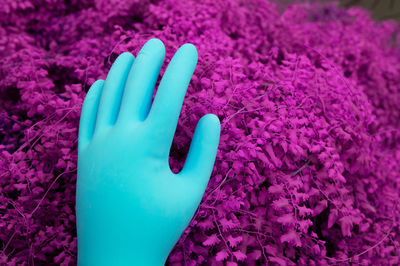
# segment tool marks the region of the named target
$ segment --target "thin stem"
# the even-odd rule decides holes
[[[224,237],[223,236],[218,224],[218,223],[215,216],[215,212],[213,210],[213,215],[214,221],[217,227],[219,233],[223,241],[224,242],[229,254],[232,256],[232,253]]]
[[[70,171],[64,172],[58,175],[56,178],[49,187],[41,199],[38,204],[30,214],[32,216],[36,211],[37,210],[51,188],[56,182],[59,178],[60,177],[64,174],[73,172],[78,169],[74,168],[76,169],[74,169]]]

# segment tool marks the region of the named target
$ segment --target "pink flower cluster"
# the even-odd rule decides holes
[[[166,265],[325,265],[329,264],[398,265],[400,260],[400,58],[398,34],[400,26],[392,22],[373,22],[366,11],[356,8],[345,10],[326,4],[303,4],[291,5],[281,13],[277,5],[263,0],[189,0],[185,1],[163,0],[142,1],[100,0],[6,0],[0,7],[0,191],[0,264],[17,265],[75,265],[77,249],[75,215],[75,194],[78,128],[81,106],[87,91],[96,79],[104,79],[113,61],[122,52],[129,51],[135,55],[149,38],[156,37],[164,42],[167,53],[162,72],[178,47],[188,41],[198,48],[199,61],[186,96],[171,153],[170,163],[174,173],[181,169],[197,122],[206,112],[219,115],[222,127],[221,138],[214,170],[201,204],[192,221],[170,254]]]

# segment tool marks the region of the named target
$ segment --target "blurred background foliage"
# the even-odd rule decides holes
[[[309,3],[316,2],[339,2],[339,7],[343,8],[347,8],[355,6],[358,6],[371,11],[371,17],[376,20],[387,20],[392,19],[400,21],[400,0],[337,0],[279,0],[274,1],[281,3],[283,8],[290,4],[297,3],[305,2]]]
[[[394,19],[400,21],[400,0],[340,0],[340,6],[343,7],[360,6],[367,9],[371,10],[371,17],[374,19],[381,20]]]

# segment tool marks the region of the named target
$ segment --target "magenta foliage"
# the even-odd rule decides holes
[[[160,38],[166,45],[167,57],[162,72],[177,48],[185,42],[191,42],[198,48],[199,62],[188,90],[171,153],[171,167],[175,173],[182,167],[196,123],[205,113],[216,113],[221,120],[222,128],[220,145],[214,170],[202,202],[191,223],[169,256],[167,265],[216,265],[263,264],[292,265],[357,264],[392,265],[400,263],[400,150],[400,54],[396,37],[400,27],[393,22],[378,23],[371,20],[367,12],[360,9],[341,10],[332,5],[291,5],[281,14],[277,5],[261,0],[150,1],[6,0],[0,7],[0,54],[2,61],[0,68],[0,242],[0,264],[72,265],[76,263],[75,193],[78,125],[81,105],[89,87],[97,79],[104,78],[113,61],[122,52],[129,51],[135,54],[150,37]]]

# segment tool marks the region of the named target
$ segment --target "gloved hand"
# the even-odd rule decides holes
[[[83,103],[79,128],[78,155],[78,172],[76,194],[76,206],[78,249],[78,265],[163,265],[172,249],[193,216],[200,202],[209,180],[213,167],[219,142],[220,128],[219,119],[210,113],[202,117],[197,125],[184,167],[179,174],[175,174],[170,170],[168,156],[186,91],[197,62],[197,49],[191,44],[187,43],[180,47],[169,64],[163,76],[152,106],[151,101],[158,75],[165,57],[165,47],[159,39],[151,39],[144,45],[135,60],[131,53],[125,52],[118,57],[112,66],[105,81],[97,80],[91,87]]]

